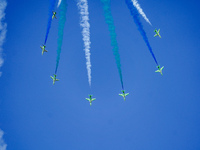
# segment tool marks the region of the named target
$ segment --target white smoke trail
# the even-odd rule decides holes
[[[5,11],[7,4],[6,0],[0,0],[0,67],[2,66],[4,61],[2,57],[3,48],[2,48],[4,41],[6,37],[7,29],[7,25],[8,24],[4,23],[5,13]],[[0,71],[0,77],[2,73]]]
[[[3,136],[4,132],[0,129],[0,150],[6,150],[7,144],[6,145],[3,139]]]
[[[138,11],[147,22],[151,25],[152,25],[148,18],[146,16],[142,9],[137,1],[138,0],[132,0],[133,4],[136,8]]]
[[[59,7],[61,3],[62,0],[59,0],[57,7]]]
[[[90,38],[90,28],[89,19],[88,4],[87,0],[79,0],[77,4],[78,7],[80,11],[80,25],[83,29],[82,32],[84,44],[84,48],[86,59],[86,64],[88,76],[88,80],[90,87],[91,85],[91,69],[90,54],[91,56],[90,51],[90,43],[91,45]]]

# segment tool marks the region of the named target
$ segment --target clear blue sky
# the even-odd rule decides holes
[[[58,32],[58,20],[53,21],[47,44],[48,53],[41,55],[41,50],[39,46],[43,44],[45,36],[48,16],[49,1],[33,0],[9,0],[6,12],[6,18],[8,32],[4,50],[5,63],[1,69],[3,73],[0,79],[0,128],[5,132],[4,139],[7,145],[7,150],[85,150],[200,150],[200,89],[199,85],[200,81],[200,32],[199,28],[200,24],[199,16],[200,2],[196,0],[139,0],[140,4],[153,26],[146,23],[144,19],[140,17],[154,52],[159,64],[164,65],[163,76],[155,72],[156,66],[132,18],[124,0],[111,0],[111,8],[116,30],[125,89],[130,93],[125,101],[118,95],[121,91],[120,81],[112,50],[107,23],[105,23],[102,4],[100,0],[88,0],[90,16],[91,32],[92,87],[90,91],[87,79],[87,75],[79,17],[76,1],[68,0],[67,20],[65,25],[64,40],[57,76],[60,80],[53,86],[50,76],[54,73],[56,62],[56,55]],[[91,92],[96,99],[91,106],[85,99]],[[153,37],[155,28],[160,28],[161,39]]]

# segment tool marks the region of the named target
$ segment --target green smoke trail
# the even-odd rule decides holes
[[[62,1],[59,8],[60,8],[60,16],[59,20],[58,35],[57,45],[58,44],[57,50],[57,54],[56,65],[55,73],[56,75],[59,64],[61,50],[63,39],[64,25],[65,27],[66,17],[67,5],[66,0],[62,0]]]
[[[113,19],[110,8],[110,0],[101,0],[101,2],[105,5],[103,5],[105,20],[109,27],[111,42],[112,47],[113,45],[113,54],[114,54],[117,66],[120,77],[120,78],[122,89],[124,89],[122,75],[120,60],[120,56],[118,51],[119,47],[118,49],[118,44],[116,38],[115,26],[114,25]]]

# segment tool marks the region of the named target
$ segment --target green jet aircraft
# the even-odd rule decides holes
[[[129,93],[125,93],[125,90],[122,90],[122,94],[118,94],[124,98],[124,102],[126,99],[125,98],[128,94],[129,96]]]
[[[59,79],[56,79],[56,76],[58,75],[54,74],[54,77],[50,76],[53,80],[53,86],[55,83],[55,81],[59,81]]]
[[[53,11],[52,19],[55,19],[53,18],[58,19],[56,17],[56,13],[57,12]]]
[[[160,65],[156,67],[159,69],[154,72],[160,72],[162,74],[160,75],[164,75],[162,73],[162,71],[164,67],[164,65],[161,69],[160,66]]]
[[[49,52],[44,48],[47,46],[44,45],[39,47],[42,49],[42,56],[44,52]]]
[[[90,107],[92,105],[92,101],[96,100],[96,98],[93,98],[92,100],[92,95],[87,95],[90,97],[85,99],[88,100],[90,103]]]
[[[155,29],[154,31],[156,34],[155,33],[154,37],[159,36],[161,38],[159,31],[160,33],[160,28],[159,30]]]

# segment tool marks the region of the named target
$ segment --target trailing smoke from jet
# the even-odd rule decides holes
[[[58,38],[57,42],[58,46],[57,49],[57,53],[56,66],[55,73],[56,75],[59,64],[61,50],[63,39],[64,25],[65,27],[66,17],[67,5],[66,0],[62,0],[61,4],[59,8],[60,8],[60,14],[59,12],[60,16],[59,19],[58,34]]]
[[[147,22],[151,25],[152,25],[148,18],[146,16],[146,14],[145,14],[140,6],[140,5],[137,0],[132,0],[133,4],[136,8],[138,11],[146,21]]]
[[[82,33],[84,44],[84,48],[86,60],[86,65],[88,77],[88,81],[90,86],[91,86],[91,67],[90,54],[91,56],[90,51],[90,43],[91,45],[90,38],[90,28],[89,19],[88,4],[87,0],[79,0],[77,4],[80,11],[80,25],[83,29],[82,28]]]
[[[59,0],[57,7],[59,7],[61,3],[62,0]]]
[[[121,65],[120,60],[120,56],[118,50],[118,48],[119,50],[117,41],[116,37],[115,28],[112,15],[111,16],[110,4],[110,0],[101,0],[103,4],[103,5],[105,20],[109,27],[111,42],[112,47],[113,45],[113,51],[115,58],[119,74],[121,83],[122,89],[124,89],[122,76]]]
[[[0,3],[0,67],[2,66],[4,61],[2,57],[2,54],[4,41],[6,37],[7,29],[7,25],[4,21],[5,17],[5,10],[7,6],[7,4],[6,0],[2,0]],[[0,77],[2,73],[0,71]]]
[[[54,11],[56,0],[50,0],[49,14],[48,20],[46,33],[44,45],[46,45],[46,44],[48,37],[51,26],[52,21],[52,17],[53,13],[52,12]]]
[[[130,10],[130,12],[133,17],[135,23],[138,28],[139,31],[143,38],[143,39],[145,42],[151,54],[154,59],[154,60],[158,67],[158,63],[155,57],[149,42],[145,31],[144,31],[142,23],[140,22],[139,15],[136,9],[132,4],[131,0],[126,0],[126,3],[128,7]]]

